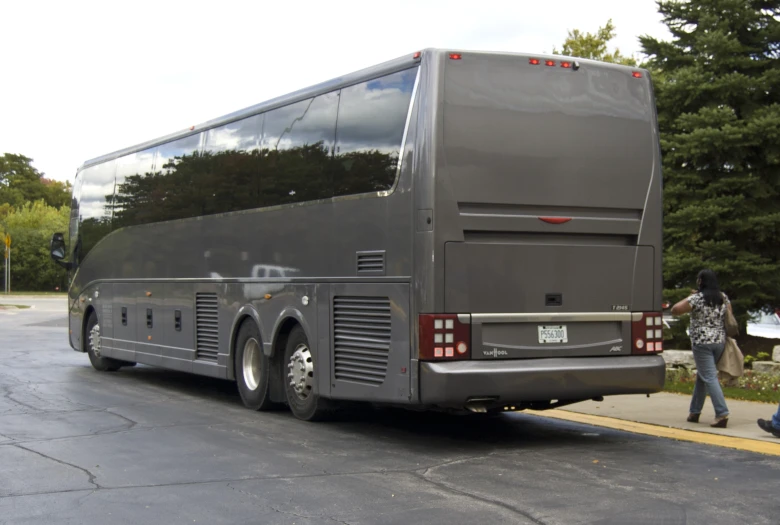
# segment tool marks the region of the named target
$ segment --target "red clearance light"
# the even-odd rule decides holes
[[[551,60],[546,60],[545,63],[546,66],[550,66],[551,67],[555,66],[555,61]]]
[[[421,52],[419,51],[417,52],[415,52],[413,56],[413,59],[419,59],[421,56]]]
[[[632,76],[635,78],[642,78],[642,73],[638,71],[634,71],[633,73],[632,71]]]
[[[529,60],[529,64],[534,65],[538,65],[540,64],[540,60],[536,58],[530,58]]]
[[[571,218],[565,217],[539,217],[539,220],[551,224],[561,224],[566,223],[572,220]]]
[[[564,68],[571,68],[572,64],[570,63],[572,62],[565,61],[561,62],[561,67]]]
[[[461,60],[462,58],[462,54],[458,53],[450,53],[449,56],[450,59],[455,60]]]

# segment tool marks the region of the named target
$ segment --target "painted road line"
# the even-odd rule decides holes
[[[780,456],[780,442],[776,443],[737,437],[706,433],[617,419],[608,417],[572,412],[556,409],[539,412],[525,412],[535,416],[552,418],[602,427],[651,436],[659,437],[723,447],[770,455]]]

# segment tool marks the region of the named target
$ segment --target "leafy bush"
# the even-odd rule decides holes
[[[49,245],[52,234],[56,232],[68,232],[70,209],[64,206],[58,209],[40,200],[33,203],[27,203],[0,218],[0,235],[10,234],[12,240],[11,251],[11,291],[52,291],[57,287],[64,291],[67,287],[67,272],[52,262],[49,252]]]

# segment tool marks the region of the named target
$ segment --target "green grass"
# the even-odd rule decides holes
[[[24,305],[6,304],[0,304],[0,308],[7,307],[11,307],[19,309],[26,309],[31,307],[28,305]]]
[[[59,292],[29,292],[25,291],[19,292],[15,291],[11,291],[10,296],[63,296],[61,297],[67,296],[67,291]],[[2,291],[0,291],[0,299],[7,295]]]
[[[746,370],[746,375],[739,379],[739,386],[734,387],[721,385],[725,397],[730,399],[760,402],[776,404],[780,403],[780,377],[754,374],[752,371]],[[675,371],[667,372],[666,383],[663,390],[668,392],[691,395],[695,384],[695,376],[690,376],[686,372]]]

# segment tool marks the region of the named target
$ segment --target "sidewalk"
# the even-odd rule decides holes
[[[778,405],[726,399],[730,412],[728,428],[724,429],[711,428],[709,424],[714,420],[714,412],[708,396],[699,423],[688,423],[686,419],[689,412],[690,396],[661,392],[648,397],[640,395],[608,396],[601,402],[587,401],[564,407],[558,410],[625,420],[659,426],[747,439],[764,441],[780,444],[780,439],[760,429],[756,423],[757,418],[769,419],[777,411]]]

